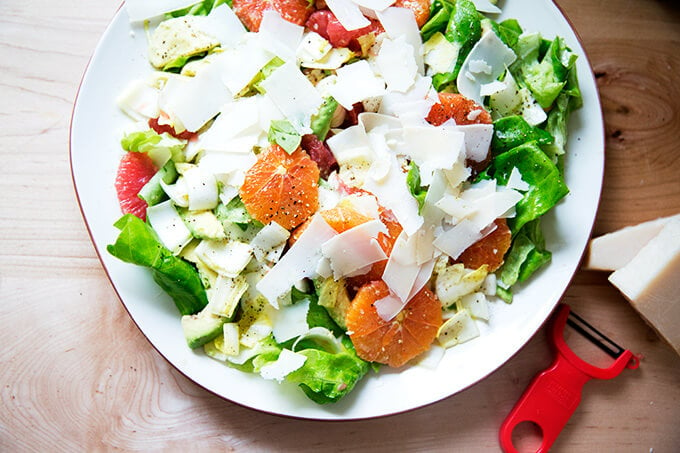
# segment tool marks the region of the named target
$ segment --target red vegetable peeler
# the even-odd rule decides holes
[[[611,379],[619,375],[624,368],[635,369],[639,368],[639,357],[619,346],[594,328],[580,317],[571,311],[568,305],[561,303],[552,317],[550,331],[553,346],[557,353],[552,365],[534,378],[501,426],[500,433],[500,444],[505,452],[518,452],[512,442],[512,433],[516,426],[523,422],[533,422],[541,429],[543,438],[537,452],[547,452],[552,445],[580,402],[583,385],[592,378],[603,379]],[[563,333],[566,323],[614,359],[614,363],[608,368],[599,368],[584,361],[571,350],[564,339]]]

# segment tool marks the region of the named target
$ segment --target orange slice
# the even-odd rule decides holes
[[[347,206],[339,205],[333,208],[318,212],[324,219],[337,233],[341,233],[371,220],[372,219]],[[300,225],[292,232],[288,242],[289,246],[293,245],[308,226],[310,219],[307,219],[304,223]]]
[[[443,92],[439,94],[439,103],[432,106],[426,120],[434,126],[439,126],[448,120],[453,119],[457,125],[481,124],[492,124],[492,118],[488,111],[474,101],[458,93],[447,93]],[[470,159],[466,160],[466,165],[472,168],[473,176],[484,170],[489,164],[492,158],[492,154],[488,152],[485,159],[478,162]]]
[[[387,256],[390,255],[397,238],[401,233],[402,227],[397,220],[391,210],[379,207],[379,217],[382,222],[387,228],[389,234],[379,233],[378,238],[378,242]],[[381,280],[388,260],[383,260],[373,264],[367,273],[348,278],[346,280],[348,289],[350,294],[354,294],[364,285],[373,281]]]
[[[456,262],[464,264],[466,268],[472,269],[476,269],[485,264],[489,267],[488,271],[493,272],[499,268],[504,263],[504,257],[511,245],[511,232],[505,219],[495,219],[496,229],[491,233],[469,247],[459,256]]]
[[[386,364],[392,367],[399,367],[429,349],[442,323],[442,309],[441,304],[434,294],[425,287],[410,300],[400,313],[390,321],[385,321],[378,313],[374,305],[375,302],[389,295],[389,289],[383,281],[375,281],[361,287],[351,304],[346,317],[347,328],[358,355],[365,360]]]
[[[275,221],[280,225],[289,230],[301,224],[318,209],[318,189],[319,169],[317,165],[303,150],[299,149],[290,155],[275,143],[269,148],[260,154],[257,161],[246,173],[244,183],[239,192],[241,198],[249,214],[255,219],[265,224]]]
[[[439,126],[448,120],[453,118],[457,125],[476,124],[491,124],[492,120],[490,114],[481,106],[474,101],[458,93],[449,93],[443,92],[439,94],[439,103],[432,106],[426,120],[435,126]]]

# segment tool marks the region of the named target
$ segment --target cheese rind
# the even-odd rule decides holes
[[[646,244],[628,264],[610,275],[609,281],[620,290],[633,306],[654,329],[680,354],[680,331],[677,327],[680,323],[680,217],[668,221],[661,231]]]
[[[590,270],[605,270],[614,271],[623,267],[631,261],[635,256],[651,239],[657,235],[671,219],[680,219],[680,214],[674,216],[661,218],[626,227],[593,239],[589,243],[588,255],[583,268]]]

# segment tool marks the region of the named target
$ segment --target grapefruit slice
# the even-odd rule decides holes
[[[314,3],[307,0],[233,0],[232,6],[235,13],[250,32],[258,32],[262,19],[264,10],[274,10],[278,12],[283,19],[298,25],[304,25],[310,15],[314,10]]]
[[[265,224],[274,221],[286,229],[290,230],[301,224],[318,209],[318,182],[320,174],[317,164],[300,147],[290,155],[275,143],[269,148],[260,154],[257,161],[246,173],[244,182],[239,192],[241,198],[249,214],[255,219]]]
[[[399,367],[429,349],[442,323],[442,305],[430,290],[424,288],[412,298],[397,316],[388,322],[380,317],[374,305],[375,302],[389,295],[389,289],[383,281],[374,281],[363,286],[357,293],[351,304],[346,317],[347,328],[358,355],[364,360],[386,364],[391,367]]]
[[[151,159],[145,153],[133,152],[127,152],[122,158],[119,164],[117,175],[115,181],[115,187],[121,210],[124,214],[131,213],[143,220],[146,220],[146,215],[147,203],[137,196],[144,185],[153,177],[157,170]]]

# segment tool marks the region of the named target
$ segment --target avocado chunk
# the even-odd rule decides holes
[[[207,306],[204,310],[197,314],[191,315],[186,315],[181,318],[181,326],[188,346],[192,349],[202,346],[211,341],[221,334],[223,330],[223,326],[227,319],[213,314]]]
[[[223,226],[214,213],[208,210],[198,211],[191,211],[185,208],[178,208],[177,210],[180,216],[190,231],[193,237],[200,239],[221,240],[226,238],[226,234]]]
[[[172,160],[169,160],[164,166],[160,168],[156,174],[143,186],[138,195],[143,200],[150,206],[156,205],[166,199],[167,197],[162,187],[161,182],[162,181],[167,184],[171,184],[175,182],[178,176],[175,166]]]
[[[332,319],[343,329],[347,329],[345,318],[351,302],[349,298],[344,279],[335,281],[331,276],[323,281],[318,291],[319,297],[319,305],[325,307]]]

